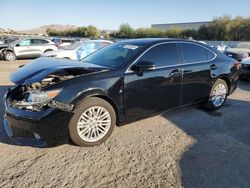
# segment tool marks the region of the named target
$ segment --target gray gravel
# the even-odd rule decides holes
[[[216,112],[207,112],[196,106],[188,107],[182,109],[166,112],[162,114],[116,128],[113,134],[105,143],[95,147],[87,148],[82,148],[67,144],[51,148],[40,149],[13,145],[5,135],[2,129],[3,105],[0,105],[0,187],[119,187],[202,187],[249,187],[250,181],[250,82],[240,82],[237,90],[229,99],[223,108]],[[5,81],[1,80],[0,93],[1,98],[10,83],[5,77]],[[10,73],[11,67],[0,65],[0,72]],[[13,65],[13,69],[18,66]]]

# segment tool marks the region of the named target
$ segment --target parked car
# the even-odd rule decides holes
[[[13,61],[19,58],[35,58],[40,56],[44,53],[55,50],[57,50],[57,48],[53,42],[47,39],[39,38],[24,38],[19,40],[18,40],[11,43],[7,45],[0,50],[1,59],[3,59],[7,61]]]
[[[56,45],[59,49],[62,48],[66,47],[73,44],[78,41],[80,41],[80,39],[70,38],[63,38],[57,37],[55,38],[50,39],[56,44]]]
[[[239,71],[240,77],[243,81],[244,80],[250,79],[250,57],[249,57],[245,59],[241,62],[241,63]]]
[[[196,103],[203,103],[209,110],[216,110],[223,106],[228,96],[236,89],[238,78],[238,62],[210,47],[201,43],[183,40],[169,39],[136,39],[117,42],[99,50],[86,57],[80,62],[46,58],[40,58],[21,68],[11,76],[11,80],[17,85],[7,92],[5,96],[5,118],[4,126],[7,133],[13,139],[23,137],[32,139],[40,146],[53,140],[59,140],[68,135],[74,143],[80,146],[92,146],[104,142],[111,134],[115,125],[119,125],[149,116],[164,110]]]
[[[228,56],[235,59],[240,62],[244,59],[248,57],[249,55],[250,57],[250,43],[248,42],[241,42],[237,44],[236,47],[230,48],[227,49],[224,53]]]
[[[45,53],[41,56],[48,57],[62,58],[74,60],[79,60],[83,58],[97,50],[103,47],[113,43],[113,42],[106,40],[87,40],[89,41],[82,42],[80,41],[73,44],[63,49],[58,50]]]
[[[19,39],[15,37],[3,37],[5,38],[1,38],[0,41],[0,48],[3,46],[15,41]]]
[[[228,51],[228,49],[230,49],[228,46],[222,43],[219,45],[217,45],[216,49],[221,52],[223,53]],[[229,56],[230,56],[230,55],[229,54]]]

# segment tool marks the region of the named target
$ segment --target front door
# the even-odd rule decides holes
[[[160,111],[178,106],[180,105],[181,85],[181,67],[179,63],[179,51],[177,43],[166,43],[155,46],[146,52],[137,62],[145,61],[155,63],[155,69],[150,70],[143,72],[143,75],[138,75],[134,72],[129,69],[124,78],[124,99],[127,119],[128,121],[141,118]]]

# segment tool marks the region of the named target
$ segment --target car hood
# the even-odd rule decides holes
[[[231,48],[226,50],[228,51],[226,52],[238,54],[250,53],[250,49],[244,48]]]
[[[75,50],[54,50],[56,51],[52,51],[44,53],[42,56],[47,56],[47,57],[51,56],[55,56],[61,54],[66,54],[64,55],[68,54],[75,53]]]
[[[93,64],[80,62],[78,61],[74,61],[58,59],[45,57],[42,57],[35,60],[28,64],[27,64],[20,68],[15,72],[10,75],[10,80],[14,83],[18,85],[30,84],[32,83],[41,81],[44,78],[50,74],[57,71],[65,69],[65,70],[70,69],[75,69],[73,70],[79,69],[79,71],[86,70],[85,73],[86,74],[90,72],[93,72],[110,69],[109,68]]]
[[[240,63],[250,65],[250,57],[246,58]]]
[[[0,49],[9,47],[9,45],[7,44],[0,44]]]

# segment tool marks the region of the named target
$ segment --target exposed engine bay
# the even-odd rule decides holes
[[[10,105],[16,108],[18,108],[33,111],[40,111],[44,109],[46,109],[46,107],[57,107],[63,110],[68,111],[73,109],[72,105],[68,106],[64,103],[60,103],[59,101],[52,101],[54,97],[55,97],[59,94],[61,90],[52,90],[46,91],[46,88],[52,85],[56,84],[60,82],[74,78],[82,74],[87,71],[78,71],[76,75],[76,72],[70,72],[63,70],[49,75],[45,78],[40,81],[41,82],[37,82],[30,84],[17,86],[11,93],[9,98],[10,100]]]

